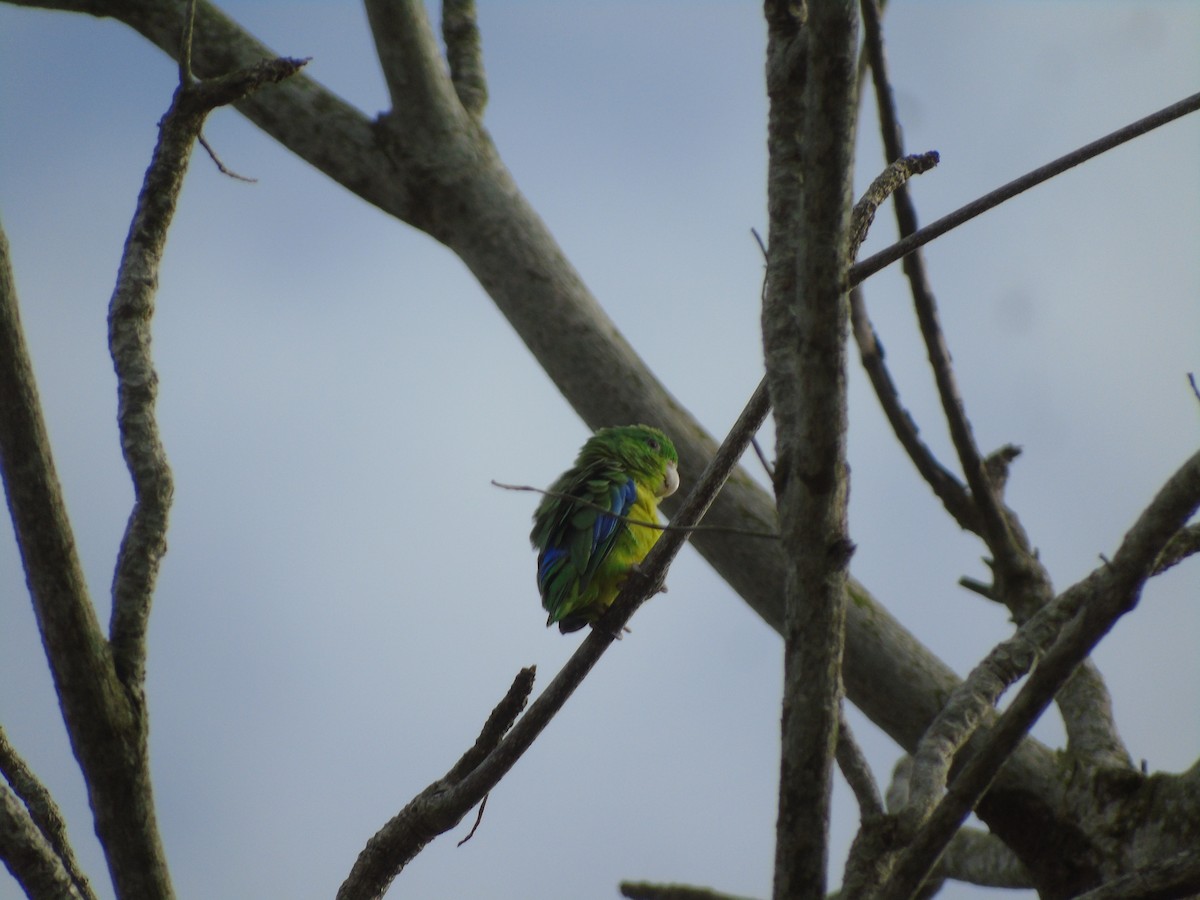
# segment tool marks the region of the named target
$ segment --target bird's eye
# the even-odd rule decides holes
[[[646,443],[652,450],[658,452],[661,448],[659,442],[653,438],[647,438]]]

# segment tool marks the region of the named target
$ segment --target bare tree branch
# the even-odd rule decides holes
[[[30,819],[58,859],[61,866],[73,884],[78,895],[86,900],[95,900],[87,877],[78,864],[67,836],[66,825],[60,810],[49,792],[12,746],[2,728],[0,728],[0,776],[7,782],[16,798],[24,805]],[[0,848],[0,858],[9,859],[8,844]],[[27,833],[23,825],[16,829],[20,833]],[[9,805],[7,798],[4,802],[7,810]],[[40,844],[34,852],[40,852]]]
[[[987,734],[986,740],[947,787],[947,792],[902,855],[893,878],[883,896],[889,900],[907,897],[920,883],[995,776],[1001,765],[1073,672],[1120,616],[1133,609],[1162,549],[1200,505],[1200,452],[1185,462],[1157,494],[1126,535],[1112,561],[1091,573],[1031,620],[1060,615],[1062,610],[1079,610],[1041,658],[1020,692]]]
[[[4,783],[0,782],[0,857],[27,896],[33,900],[91,900],[92,895],[81,893],[78,885],[66,869],[61,858],[50,845],[19,799]]]
[[[1153,575],[1161,574],[1189,557],[1200,551],[1200,524],[1192,524],[1180,530],[1168,543],[1154,566]]]
[[[1184,851],[1170,858],[1146,867],[1141,871],[1117,878],[1098,888],[1076,896],[1073,900],[1176,900],[1180,898],[1191,898],[1200,893],[1200,859],[1194,851]]]
[[[535,667],[520,670],[505,696],[491,713],[475,743],[443,777],[430,784],[370,839],[337,894],[338,900],[381,897],[402,868],[436,836],[455,826],[470,806],[456,816],[447,812],[441,798],[492,753],[526,704],[534,683]],[[484,791],[479,802],[487,798]]]
[[[143,730],[130,699],[116,676],[111,657],[88,594],[54,466],[31,364],[20,323],[6,238],[0,232],[0,464],[14,527],[38,624],[73,749],[83,771],[99,835],[118,891],[128,896],[155,896],[169,900],[172,892],[153,815]]]
[[[962,528],[975,532],[979,528],[977,512],[971,502],[969,493],[955,475],[938,461],[929,447],[920,439],[918,426],[900,400],[898,390],[886,366],[884,351],[868,315],[861,287],[855,287],[850,294],[852,328],[863,365],[893,431],[921,476],[932,489],[947,511]]]
[[[113,582],[113,610],[110,628],[114,660],[119,676],[129,690],[140,695],[145,665],[145,635],[157,575],[166,547],[166,530],[174,484],[159,435],[155,410],[158,378],[152,361],[150,328],[162,254],[190,156],[209,111],[235,101],[264,84],[277,82],[295,73],[304,62],[280,58],[203,83],[183,83],[160,125],[160,138],[146,174],[126,244],[108,314],[109,345],[118,381],[118,423],[123,454],[133,481],[135,503],[122,541]],[[181,72],[190,68],[181,62]]]
[[[442,32],[452,83],[465,110],[475,118],[481,118],[488,99],[488,89],[483,65],[480,32],[478,27],[475,0],[443,0],[442,13]]]
[[[839,768],[855,796],[860,810],[860,818],[883,815],[884,805],[879,789],[866,758],[854,737],[843,711],[839,709],[836,754],[836,758]]]
[[[525,752],[598,661],[642,602],[658,592],[668,567],[689,536],[685,529],[665,532],[637,571],[629,576],[613,605],[529,709],[508,729],[522,675],[490,718],[475,746],[446,775],[423,790],[370,840],[338,892],[338,900],[367,900],[380,897],[403,867],[432,839],[451,828],[493,788]],[[688,495],[675,519],[687,527],[699,521],[726,481],[768,412],[766,385],[759,385],[714,459]],[[522,672],[529,677],[519,702],[523,703],[532,684],[532,669]]]
[[[621,896],[633,900],[751,900],[748,898],[732,895],[706,888],[677,884],[658,884],[646,882],[627,882],[620,882],[619,888]]]
[[[1029,873],[1016,856],[996,835],[968,827],[959,830],[950,841],[935,870],[935,874],[946,879],[987,887],[1014,889],[1027,889],[1035,887]]]
[[[975,513],[972,520],[995,560],[996,598],[1007,605],[1019,624],[1053,597],[1053,590],[1048,572],[1034,553],[1016,515],[1002,503],[1003,481],[992,476],[1006,474],[1006,469],[997,467],[1007,457],[995,456],[985,459],[976,445],[954,372],[922,254],[918,250],[904,258],[903,267],[911,288],[916,313],[950,433],[966,479]],[[1098,671],[1089,660],[1070,678],[1059,699],[1072,753],[1094,765],[1129,766],[1130,758],[1117,732],[1108,691]],[[878,7],[875,0],[862,0],[866,50],[870,59],[886,157],[890,160],[903,157],[903,143],[888,76]],[[895,193],[894,204],[900,235],[904,237],[918,230],[916,211],[906,187],[900,184]]]
[[[1105,152],[1185,115],[1200,110],[1200,93],[1196,93],[1071,152],[1000,187],[917,231],[852,267],[850,274],[851,285],[857,284],[894,262],[904,257],[940,236],[1023,192]]]
[[[851,258],[855,256],[869,229],[879,206],[907,183],[914,175],[926,173],[937,165],[940,157],[935,150],[920,154],[900,157],[890,161],[884,171],[876,178],[853,208],[849,242],[849,251]]]
[[[787,562],[785,585],[783,734],[774,887],[775,900],[823,899],[826,892],[830,790],[842,686],[846,585],[852,548],[847,523],[848,473],[846,465],[846,341],[848,333],[847,272],[851,259],[851,191],[857,99],[857,14],[853,1],[809,3],[807,21],[797,30],[795,7],[780,11],[768,3],[768,85],[771,113],[768,210],[770,214],[768,283],[763,318],[768,383],[775,415],[777,441],[775,483],[782,546]],[[786,54],[806,45],[802,100],[782,94],[775,86],[797,81]],[[789,178],[798,183],[799,191],[778,189]],[[784,72],[772,72],[781,51]],[[780,132],[783,121],[793,129],[789,135]]]

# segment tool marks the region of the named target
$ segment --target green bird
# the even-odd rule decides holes
[[[596,622],[614,601],[626,576],[647,554],[660,537],[660,530],[631,523],[614,516],[656,524],[659,500],[674,493],[679,486],[678,455],[670,439],[658,429],[640,424],[600,429],[582,446],[573,466],[555,481],[535,512],[530,541],[538,551],[537,582],[548,617],[547,626],[556,623],[564,635]]]

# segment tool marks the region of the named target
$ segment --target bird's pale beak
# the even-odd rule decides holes
[[[673,463],[667,463],[664,480],[658,493],[659,498],[669,496],[676,492],[680,484],[677,466]]]

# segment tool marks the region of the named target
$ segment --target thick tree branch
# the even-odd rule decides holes
[[[638,606],[659,591],[669,565],[688,538],[686,530],[669,530],[662,536],[636,573],[629,577],[614,604],[529,709],[508,729],[517,699],[522,703],[532,685],[532,669],[523,671],[507,697],[493,713],[475,746],[442,778],[427,787],[370,840],[338,892],[338,900],[370,900],[381,897],[398,873],[432,839],[456,825],[500,780],[532,744],[617,637]],[[688,495],[676,517],[676,523],[687,527],[701,520],[768,413],[766,387],[760,384],[714,459]]]
[[[852,549],[847,525],[846,408],[847,269],[851,260],[851,188],[857,96],[857,19],[852,1],[809,3],[808,18],[798,31],[778,10],[768,9],[769,41],[780,47],[806,42],[802,105],[773,86],[797,78],[791,70],[768,76],[771,116],[768,208],[771,215],[767,296],[763,314],[767,370],[777,434],[775,481],[782,549],[788,562],[785,581],[783,734],[774,887],[776,900],[825,897],[827,876],[830,788],[841,698],[847,574]],[[789,179],[799,183],[799,191],[780,191],[779,185]],[[782,135],[777,126],[786,120],[794,131]],[[795,275],[777,278],[787,266],[795,267]]]
[[[1200,893],[1200,856],[1192,850],[1182,852],[1170,858],[1146,867],[1140,871],[1114,879],[1102,886],[1075,897],[1074,900],[1177,900],[1194,897]]]
[[[173,897],[150,802],[150,780],[145,755],[144,731],[132,703],[118,679],[86,587],[54,467],[31,364],[20,324],[6,238],[0,232],[0,464],[14,527],[40,632],[73,750],[83,770],[99,835],[120,897]]]
[[[467,127],[467,116],[446,72],[423,2],[419,0],[364,0],[377,53],[392,101],[392,110],[384,118],[394,120],[398,130],[411,140],[414,130],[426,139],[435,138],[427,147],[445,143],[451,131]]]

